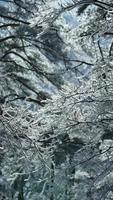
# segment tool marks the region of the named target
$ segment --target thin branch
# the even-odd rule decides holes
[[[8,23],[10,24],[6,24],[0,25],[0,29],[1,28],[14,27],[16,27],[20,25],[21,24],[12,23]]]
[[[13,36],[8,36],[1,39],[0,38],[0,43],[10,39],[13,39],[17,37],[18,36],[11,35]]]
[[[113,55],[112,54],[113,47],[113,43],[112,41],[109,51],[109,56]]]
[[[98,43],[98,47],[102,58],[103,61],[104,59],[103,52],[101,46],[100,47],[100,42],[98,39],[97,45]]]
[[[85,5],[89,4],[87,5],[93,4],[103,9],[107,10],[106,6],[107,7],[112,8],[113,6],[113,5],[106,3],[96,0],[83,0],[85,1],[80,1],[76,3],[71,4],[65,7],[62,6],[62,9],[60,14],[63,12],[72,10],[73,9],[76,7],[81,6],[79,5],[84,5],[87,4]]]
[[[14,21],[22,23],[28,25],[30,25],[30,23],[16,18],[14,17],[4,15],[0,13],[0,17],[3,18]]]

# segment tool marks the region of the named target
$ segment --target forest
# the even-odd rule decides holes
[[[113,1],[111,0],[0,0],[0,200],[113,200]]]

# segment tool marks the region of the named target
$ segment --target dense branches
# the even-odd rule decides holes
[[[28,200],[36,200],[37,198],[41,200],[94,200],[110,200],[113,196],[112,184],[113,168],[113,68],[112,49],[113,43],[112,38],[113,26],[112,1],[75,1],[63,6],[52,3],[53,1],[44,2],[30,1],[15,1],[9,1],[3,6],[5,11],[0,20],[0,77],[1,82],[0,89],[0,178],[0,194],[3,198],[11,200],[23,199]],[[73,17],[76,12],[76,18],[74,18],[74,24],[78,19],[76,26],[68,23],[68,12],[71,9]],[[77,11],[82,14],[78,17]]]

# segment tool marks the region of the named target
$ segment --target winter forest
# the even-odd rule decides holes
[[[0,200],[113,200],[113,1],[111,0],[0,0]]]

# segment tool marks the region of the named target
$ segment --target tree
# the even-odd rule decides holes
[[[62,6],[56,11],[53,9],[51,13],[52,19],[50,17],[50,23],[54,18],[54,23],[59,27],[59,31],[66,48],[68,49],[64,58],[65,67],[61,72],[75,75],[76,74],[79,81],[76,85],[71,83],[69,78],[67,83],[62,86],[61,92],[48,100],[46,105],[34,112],[21,106],[19,108],[15,105],[7,104],[2,105],[1,126],[1,144],[2,153],[0,154],[2,159],[1,166],[3,176],[7,183],[9,180],[9,194],[6,194],[6,198],[15,199],[30,199],[34,200],[38,198],[45,200],[74,200],[85,199],[89,200],[94,199],[98,200],[102,199],[112,199],[113,193],[112,189],[113,155],[112,146],[113,134],[113,111],[112,107],[113,101],[112,89],[113,91],[112,66],[113,62],[112,57],[112,29],[113,15],[111,10],[112,6],[111,1],[104,2],[96,1],[85,1],[91,3],[80,17],[81,23],[78,27],[70,29],[65,23],[63,19],[63,13],[67,10],[74,9],[77,4],[73,3],[66,6]],[[47,51],[40,49],[52,62],[55,54],[50,51],[48,56]],[[48,45],[50,49],[50,40],[47,39]],[[44,43],[46,40],[47,35],[45,32]],[[74,52],[69,58],[69,52]],[[65,73],[64,79],[66,83],[66,75]],[[49,30],[48,34],[50,37],[51,33]],[[46,13],[42,12],[42,17]],[[52,4],[46,4],[47,7]],[[56,47],[58,52],[59,46]],[[51,36],[53,42],[54,37]],[[85,21],[82,20],[85,16]],[[53,57],[49,58],[50,54]]]

